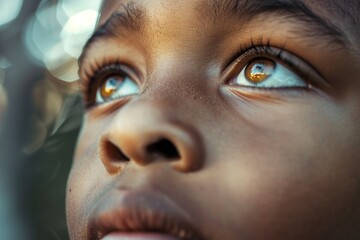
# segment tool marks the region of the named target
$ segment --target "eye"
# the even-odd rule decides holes
[[[235,85],[247,87],[258,88],[305,88],[309,85],[300,77],[298,75],[281,64],[277,62],[267,58],[257,58],[252,60],[241,70],[240,74],[235,77],[230,83],[231,85]]]
[[[111,75],[105,78],[103,82],[98,88],[96,92],[96,103],[103,103],[112,100],[124,97],[131,95],[134,95],[139,93],[139,88],[138,84],[129,77],[130,76],[122,75]]]

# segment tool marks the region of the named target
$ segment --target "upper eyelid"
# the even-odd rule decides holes
[[[232,56],[229,60],[225,61],[221,71],[221,75],[228,75],[228,74],[234,67],[234,65],[240,65],[244,67],[248,64],[249,61],[255,58],[262,57],[266,57],[279,61],[284,61],[278,56],[284,51],[286,51],[282,48],[279,48],[273,47],[269,44],[264,45],[262,44],[255,44],[252,42],[251,44],[245,47],[241,46],[239,50],[234,54]],[[277,51],[276,53],[274,52]]]
[[[272,43],[270,39],[266,39],[262,36],[261,36],[257,38],[251,37],[248,43],[244,44],[241,44],[236,52],[226,61],[224,63],[222,66],[222,71],[226,70],[226,68],[239,58],[247,54],[251,54],[251,51],[256,51],[259,53],[261,52],[265,54],[275,55],[277,55],[281,54],[282,51],[287,51],[286,48],[286,44],[284,43],[280,45],[276,45]],[[275,49],[279,52],[276,54],[273,52]]]
[[[89,61],[86,67],[83,66],[82,70],[81,68],[81,75],[86,78],[84,79],[87,80],[94,80],[97,76],[102,74],[108,70],[110,71],[113,70],[118,70],[114,68],[116,67],[120,67],[119,69],[120,70],[127,75],[131,76],[133,78],[138,79],[142,79],[143,75],[141,71],[132,64],[130,64],[126,61],[122,61],[120,58],[116,57],[117,58],[109,58],[106,60]]]
[[[147,17],[145,9],[139,4],[132,1],[126,4],[120,4],[119,9],[111,14],[111,16],[106,21],[106,22],[96,28],[92,36],[88,39],[78,60],[78,65],[81,67],[90,49],[99,41],[103,41],[107,39],[122,37],[127,35],[123,33],[130,33],[141,32],[141,31],[145,25]],[[103,8],[107,2],[105,0],[102,6]]]
[[[81,56],[82,60],[79,66],[79,71],[84,72],[92,73],[96,70],[106,65],[117,64],[125,66],[132,69],[136,75],[143,79],[146,70],[142,66],[144,62],[145,58],[143,48],[138,46],[134,47],[127,44],[123,44],[118,42],[115,43],[111,41],[112,42],[103,42],[98,44],[96,48],[90,48],[83,53],[85,54]]]

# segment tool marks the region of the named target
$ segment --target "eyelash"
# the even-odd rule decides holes
[[[239,73],[239,69],[246,67],[249,61],[257,57],[263,57],[272,59],[276,61],[279,61],[300,76],[304,81],[308,82],[309,78],[309,72],[313,72],[322,78],[322,76],[304,60],[290,53],[286,50],[284,45],[279,47],[274,47],[270,41],[271,40],[264,41],[261,37],[257,43],[251,38],[249,45],[241,45],[238,51],[228,60],[223,69],[223,71],[227,71],[228,68],[234,68],[238,70],[236,71],[231,70],[232,74],[225,79],[227,79],[227,83]],[[89,108],[95,105],[94,98],[94,93],[96,93],[96,89],[101,85],[106,78],[112,74],[118,74],[132,77],[124,68],[130,68],[118,58],[114,59],[115,60],[109,59],[105,60],[103,64],[96,61],[89,65],[89,71],[85,72],[85,77],[81,82],[81,86],[85,107]],[[267,88],[266,90],[272,90]]]
[[[236,75],[240,73],[239,68],[241,69],[247,66],[252,59],[264,57],[281,64],[299,76],[308,86],[307,88],[260,88],[262,87],[252,88],[253,91],[257,90],[260,92],[272,94],[277,91],[280,94],[316,93],[324,96],[332,91],[331,86],[322,73],[317,70],[309,61],[293,53],[286,48],[285,44],[279,46],[279,44],[274,44],[268,39],[264,40],[261,35],[257,40],[252,37],[247,45],[241,45],[237,53],[232,56],[222,70],[227,73],[225,85],[230,83]],[[252,87],[246,87],[249,89]]]
[[[86,108],[90,108],[96,105],[95,101],[94,101],[97,88],[106,80],[106,78],[113,74],[121,75],[126,76],[133,76],[124,69],[129,67],[117,58],[114,60],[108,59],[102,64],[96,61],[89,65],[89,71],[85,72],[85,75],[81,82],[81,86],[84,103]]]
[[[308,81],[309,78],[309,70],[314,71],[314,70],[305,60],[301,59],[290,53],[286,50],[284,45],[278,47],[274,47],[270,40],[264,41],[263,38],[260,38],[257,44],[252,38],[248,45],[241,45],[237,53],[232,56],[225,66],[224,71],[232,66],[236,66],[237,70],[247,66],[251,60],[260,57],[262,57],[278,61],[293,71],[301,77],[304,81]],[[230,77],[230,80],[238,74],[240,73],[236,71],[231,71],[234,72]],[[305,65],[309,65],[308,71],[305,71]],[[229,80],[229,76],[227,79]]]

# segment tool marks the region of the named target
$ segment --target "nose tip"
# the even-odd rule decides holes
[[[201,168],[202,163],[204,156],[202,141],[196,130],[189,126],[168,120],[163,117],[156,116],[156,114],[152,114],[151,117],[141,119],[139,118],[132,119],[129,115],[122,117],[121,116],[110,125],[106,133],[102,138],[99,145],[100,149],[100,157],[108,172],[113,173],[119,173],[122,169],[121,164],[127,161],[133,162],[140,166],[144,167],[156,161],[161,161],[172,166],[176,170],[182,172],[191,172],[196,171]]]

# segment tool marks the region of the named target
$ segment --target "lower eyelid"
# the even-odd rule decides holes
[[[226,85],[222,87],[222,88],[236,97],[238,97],[242,100],[251,101],[255,102],[256,101],[275,103],[287,102],[293,99],[300,98],[305,99],[311,95],[318,95],[318,92],[310,87],[308,88],[298,87],[270,88],[252,87],[242,86]]]
[[[283,101],[283,99],[277,95],[264,93],[254,92],[248,91],[244,91],[244,89],[241,90],[233,87],[234,88],[228,88],[227,90],[231,93],[244,100],[251,101],[264,101],[268,102],[277,103],[281,101]]]
[[[96,103],[89,107],[87,111],[91,112],[92,114],[89,115],[99,116],[103,115],[106,116],[118,110],[126,104],[131,100],[131,97],[129,95],[128,97],[120,98],[116,99],[112,101],[108,101],[100,104],[96,104]]]

